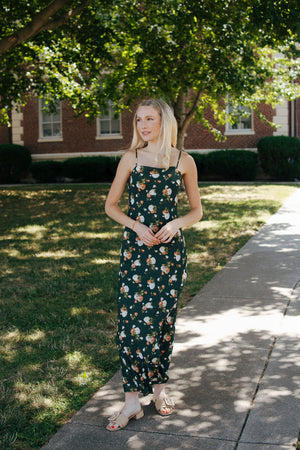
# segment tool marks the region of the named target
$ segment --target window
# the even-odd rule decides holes
[[[113,102],[109,101],[106,108],[101,116],[97,118],[97,137],[101,139],[110,138],[122,138],[121,133],[121,119],[120,114],[116,113],[115,111]]]
[[[40,99],[39,106],[40,128],[40,139],[42,140],[55,141],[62,140],[62,131],[61,108],[61,102],[56,100],[55,104],[55,111],[51,112],[47,111],[47,107],[46,103],[44,99]]]
[[[232,115],[231,121],[226,123],[226,134],[254,134],[253,125],[253,117],[252,110],[245,106],[240,105],[238,108],[238,112],[228,103],[227,109],[227,113]]]

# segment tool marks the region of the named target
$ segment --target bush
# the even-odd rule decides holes
[[[205,164],[208,171],[222,177],[226,180],[249,181],[254,180],[256,176],[256,170],[257,156],[255,152],[244,150],[223,150],[221,151],[215,151],[207,154],[206,157]]]
[[[48,183],[57,182],[61,180],[62,174],[63,163],[58,161],[38,161],[32,163],[31,168],[31,173],[34,179],[38,182],[44,183]]]
[[[259,141],[257,146],[259,158],[264,171],[274,179],[286,181],[300,179],[300,141],[297,137],[278,136],[264,137]]]
[[[95,157],[83,157],[71,158],[63,162],[62,173],[63,176],[80,181],[90,182],[105,181],[112,181],[114,177],[118,163],[120,158],[115,158],[104,156],[97,156]]]
[[[205,163],[207,155],[203,154],[195,153],[190,153],[190,154],[194,159],[197,168],[198,176],[198,181],[201,177],[206,168],[206,163]]]
[[[5,183],[10,182],[19,182],[21,178],[26,176],[31,163],[31,155],[29,149],[23,146],[14,144],[4,144],[0,146],[0,181]]]

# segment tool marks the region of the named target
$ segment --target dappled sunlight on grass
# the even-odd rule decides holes
[[[110,259],[104,258],[100,259],[102,258],[97,258],[91,261],[91,263],[98,265],[107,264],[119,264],[119,256],[118,259],[114,261]]]
[[[45,337],[45,332],[37,329],[38,330],[35,330],[31,333],[24,337],[24,340],[30,342],[38,341],[39,340],[43,340]]]
[[[84,368],[86,361],[86,355],[79,351],[75,351],[71,353],[68,353],[64,358],[64,359],[71,368],[76,368],[80,367],[81,369]]]
[[[42,237],[45,231],[47,231],[47,227],[39,225],[28,225],[24,227],[20,227],[14,230],[16,234],[20,233],[22,236],[19,237],[22,239],[26,239],[26,236],[24,236],[24,233],[29,235],[33,235],[36,239],[38,239]]]
[[[0,189],[1,224],[0,229],[0,432],[5,431],[7,442],[16,441],[13,448],[19,449],[40,448],[54,432],[80,408],[90,396],[112,376],[119,366],[115,337],[117,319],[116,300],[120,253],[123,228],[105,216],[104,205],[109,185],[78,185],[74,186],[48,186],[9,187]],[[232,256],[261,226],[280,205],[281,201],[295,190],[293,186],[236,185],[200,185],[200,192],[203,200],[204,216],[201,222],[184,230],[188,254],[188,279],[182,293],[179,305],[184,306],[224,265]],[[179,194],[179,212],[183,214],[189,209],[184,193]],[[127,210],[126,195],[120,205]],[[215,327],[221,326],[220,318],[216,318]]]
[[[76,239],[80,238],[91,239],[106,239],[110,240],[115,239],[120,236],[118,232],[94,233],[92,232],[75,232],[69,237]]]
[[[205,252],[205,248],[204,247],[204,251],[200,252],[193,252],[189,254],[189,261],[190,263],[194,262],[198,262],[202,259],[200,258],[206,259],[209,255],[209,254],[206,250]]]
[[[80,308],[76,307],[72,307],[70,312],[71,316],[75,316],[81,314],[90,314],[92,311],[86,307],[82,307]]]
[[[35,254],[35,257],[40,258],[48,258],[55,259],[70,258],[79,257],[81,256],[78,252],[74,250],[74,251],[59,250],[57,251],[52,251],[40,252]]]

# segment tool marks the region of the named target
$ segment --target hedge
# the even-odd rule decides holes
[[[113,180],[120,157],[96,156],[94,157],[80,157],[68,159],[62,162],[54,161],[40,161],[31,163],[31,172],[36,182],[59,182],[68,179],[81,182],[109,182]],[[257,154],[251,151],[243,150],[221,150],[211,152],[207,154],[191,153],[196,163],[198,174],[198,180],[217,178],[232,181],[250,181],[256,179]],[[275,136],[262,138],[258,143],[258,155],[261,166],[265,173],[275,179],[287,181],[300,179],[300,141],[297,137]],[[31,155],[27,148],[19,145],[5,144],[0,146],[0,182],[19,182],[21,178],[26,176],[31,162]]]
[[[198,172],[198,180],[205,179],[209,176],[214,176],[222,179],[234,181],[250,181],[256,178],[257,155],[254,152],[245,150],[221,150],[219,151],[215,151],[205,154],[191,153],[195,161]]]
[[[206,159],[207,155],[205,154],[194,153],[190,153],[194,160],[197,168],[198,176],[198,180],[200,180],[202,176],[206,171]]]
[[[112,181],[114,177],[120,157],[116,158],[103,156],[98,156],[94,157],[81,157],[71,158],[61,162],[57,161],[41,161],[33,162],[31,166],[31,173],[34,179],[38,182],[45,183],[54,182],[59,182],[63,181],[67,178],[75,181],[86,182],[93,182]]]
[[[255,180],[256,176],[257,154],[251,151],[243,150],[224,150],[220,151],[208,152],[205,164],[208,171],[215,173],[226,180],[237,181],[250,181]]]
[[[118,163],[121,158],[115,158],[103,156],[97,156],[95,157],[80,157],[68,159],[63,162],[62,175],[69,178],[80,181],[91,182],[108,181],[112,181],[114,177]]]
[[[49,160],[50,161],[37,161],[32,163],[31,168],[31,173],[33,177],[37,182],[44,183],[53,183],[58,182],[62,180],[62,172],[63,164],[62,162]]]
[[[258,143],[258,153],[262,168],[268,175],[277,180],[287,181],[300,179],[300,141],[297,137],[277,136],[270,137],[263,137]]]
[[[19,182],[21,178],[26,176],[28,172],[31,162],[31,154],[28,148],[21,145],[11,144],[2,144],[0,147],[0,182],[7,183],[14,183]]]
[[[33,162],[31,171],[35,180],[39,182],[58,182],[66,179],[82,182],[111,182],[114,177],[120,157],[97,156],[95,157],[80,157],[68,159],[62,162],[52,161]],[[246,181],[255,180],[257,155],[251,151],[241,150],[225,150],[221,151],[217,151],[206,154],[192,153],[191,154],[195,161],[198,173],[198,180],[205,179],[209,176],[216,177],[227,180],[242,180]]]

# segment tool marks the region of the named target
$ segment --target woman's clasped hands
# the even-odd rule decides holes
[[[155,233],[148,227],[140,222],[136,222],[135,231],[144,244],[148,246],[158,245],[161,243],[170,243],[174,236],[178,231],[180,227],[178,219],[174,219],[166,224],[156,233]]]

